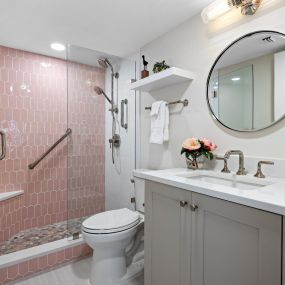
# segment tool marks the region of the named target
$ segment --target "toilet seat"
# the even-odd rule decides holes
[[[135,226],[139,223],[141,218],[139,213],[130,210],[126,208],[122,209],[103,212],[90,217],[82,223],[82,230],[87,233],[92,234],[108,234],[120,232],[127,230]]]

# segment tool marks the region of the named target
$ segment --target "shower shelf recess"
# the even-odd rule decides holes
[[[25,193],[24,192],[23,190],[18,190],[20,191],[16,191],[6,192],[0,193],[0,202],[16,197],[21,195]]]
[[[132,90],[136,90],[146,92],[154,91],[160,89],[173,85],[174,85],[194,80],[195,76],[195,74],[191,71],[181,69],[179,68],[173,67],[145,78],[134,82],[130,84],[130,89]]]

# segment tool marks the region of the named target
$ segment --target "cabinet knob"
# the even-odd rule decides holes
[[[188,202],[186,201],[180,201],[180,206],[183,207],[187,206],[188,204]]]
[[[193,211],[193,212],[197,210],[198,208],[198,206],[194,204],[191,204],[190,207],[191,211]]]

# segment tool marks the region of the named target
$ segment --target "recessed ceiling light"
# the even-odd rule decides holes
[[[64,44],[58,43],[53,43],[49,46],[51,46],[51,48],[57,51],[64,51],[66,48]]]
[[[230,80],[234,81],[238,81],[242,78],[239,77],[235,77]]]

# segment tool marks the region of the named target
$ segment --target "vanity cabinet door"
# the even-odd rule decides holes
[[[187,285],[185,278],[187,268],[189,271],[189,265],[186,267],[186,259],[190,257],[189,250],[190,244],[185,240],[190,236],[187,232],[190,228],[189,210],[190,192],[158,183],[146,181],[145,202],[145,284],[150,285]]]
[[[198,194],[192,193],[192,203],[198,206],[198,209],[192,213],[192,245],[191,268],[191,285],[279,285],[281,284],[282,220],[281,216],[218,199]]]

